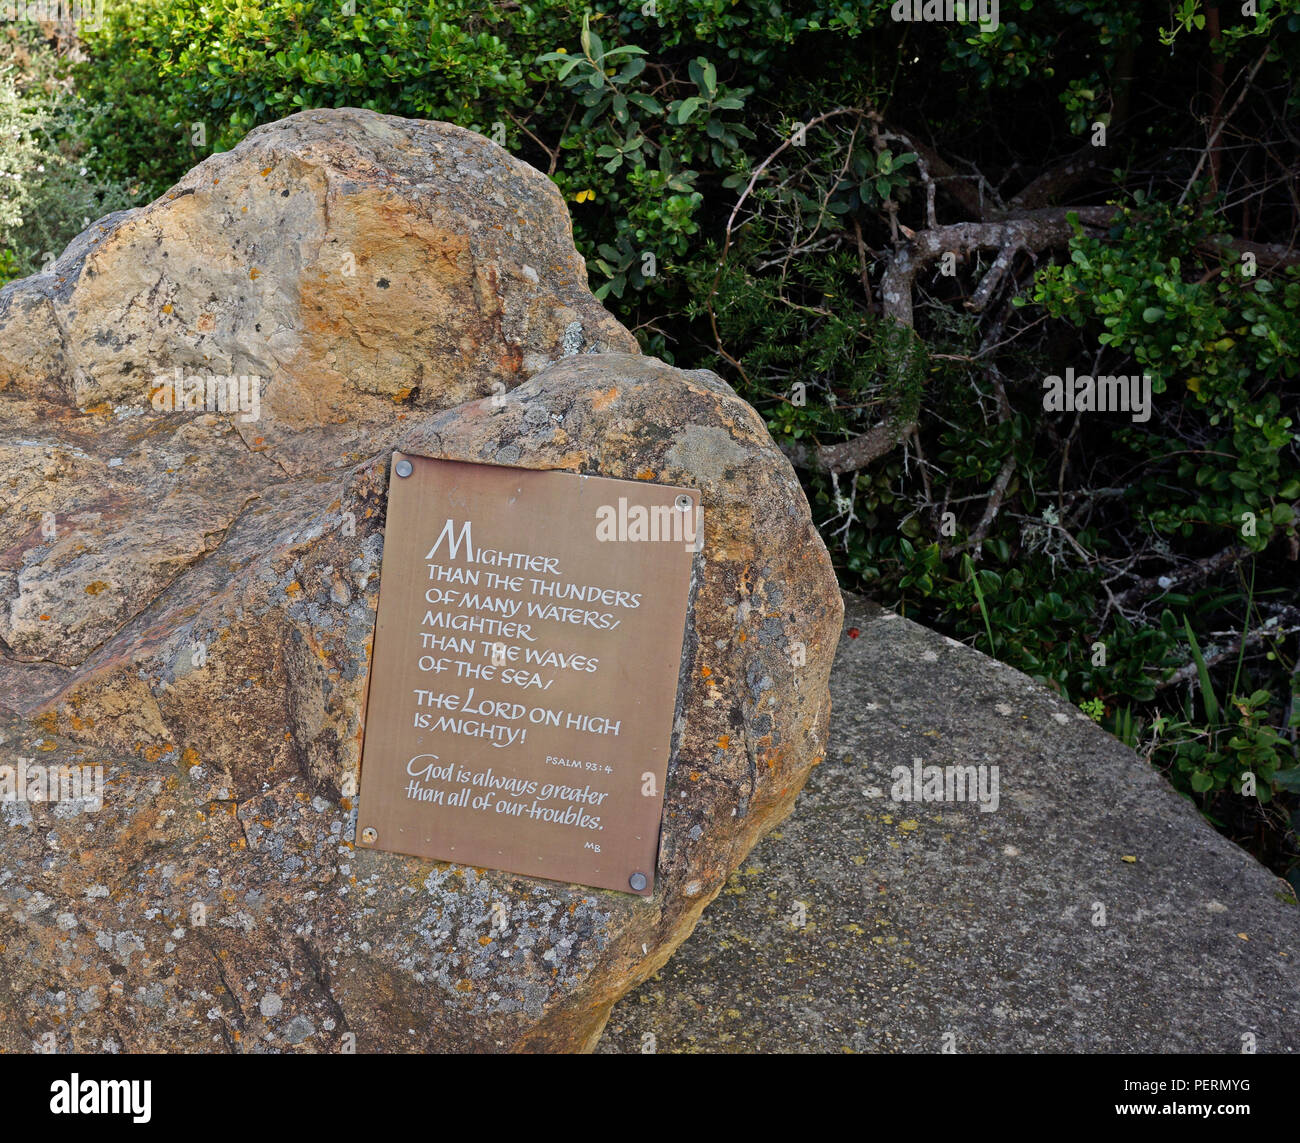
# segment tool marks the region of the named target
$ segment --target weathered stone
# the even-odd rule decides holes
[[[16,283],[0,306],[0,759],[105,766],[104,808],[13,803],[0,808],[0,1050],[28,1050],[50,1032],[61,1050],[340,1050],[376,1051],[590,1047],[617,996],[662,965],[757,838],[787,812],[823,746],[828,717],[827,673],[842,611],[830,566],[793,473],[754,412],[717,378],[624,353],[585,353],[631,340],[586,293],[556,192],[485,141],[456,129],[342,111],[308,114],[262,129],[143,212],[108,221],[94,254],[65,254],[57,280]],[[352,848],[355,788],[382,543],[388,455],[394,446],[416,453],[692,485],[704,494],[705,547],[696,560],[656,892],[651,900]],[[263,161],[300,211],[257,256],[275,282],[220,313],[205,343],[191,324],[150,333],[143,312],[164,254],[223,268],[221,280],[167,288],[187,306],[235,288],[241,194],[273,225],[257,189]],[[259,342],[253,312],[279,321],[266,426],[225,415],[149,412],[140,378],[204,352],[224,354],[222,369]],[[402,238],[382,249],[390,289],[401,266],[405,301],[348,308],[339,283],[303,295],[329,233],[377,243],[395,230]],[[56,316],[67,332],[44,356],[18,313]],[[423,365],[421,393],[395,402],[377,390],[398,369],[410,380]],[[532,270],[507,289],[505,261],[526,255]],[[436,406],[492,391],[491,379],[511,391],[439,412]],[[518,348],[518,369],[500,367],[497,347]],[[493,932],[493,904],[505,904],[509,928]],[[448,248],[446,276],[421,283]],[[519,385],[535,367],[577,353]]]
[[[328,456],[343,464],[373,453],[414,409],[449,406],[511,387],[565,354],[606,350],[636,352],[635,340],[590,296],[562,197],[551,181],[482,137],[454,126],[344,109],[305,112],[253,130],[236,148],[201,162],[171,190],[147,207],[108,216],[75,239],[50,270],[0,290],[0,389],[117,418],[145,408],[162,375],[197,373],[257,377],[264,381],[259,420],[232,422],[244,444],[295,474],[318,470]]]
[[[451,126],[349,110],[307,112],[254,130],[234,150],[208,158],[150,206],[104,218],[72,242],[50,271],[0,289],[0,638],[15,657],[69,668],[82,661],[181,572],[212,551],[244,508],[288,474],[308,476],[375,455],[400,435],[413,415],[507,389],[570,352],[636,351],[636,342],[590,295],[562,199],[551,181],[478,135]],[[219,375],[260,379],[257,415],[157,416],[150,395],[178,372],[185,378]],[[57,536],[42,534],[44,513],[55,513]]]

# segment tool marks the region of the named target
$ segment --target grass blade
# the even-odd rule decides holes
[[[1208,670],[1204,657],[1188,620],[1184,616],[1184,625],[1194,662],[1196,666],[1199,683],[1207,716],[1211,725],[1220,725],[1220,708],[1211,686]]]
[[[995,655],[996,653],[989,615],[984,598],[973,564],[968,554],[963,557],[966,568],[970,576],[977,600],[978,606],[983,619],[990,647],[990,655]]]

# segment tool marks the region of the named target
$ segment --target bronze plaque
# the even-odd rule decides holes
[[[357,833],[358,845],[649,896],[653,889],[666,774],[681,660],[692,559],[702,540],[698,491],[650,483],[396,454],[390,479],[381,583],[365,725]]]

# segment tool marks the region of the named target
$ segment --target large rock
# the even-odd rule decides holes
[[[51,270],[0,291],[0,489],[0,637],[17,657],[70,667],[80,663],[182,571],[210,553],[243,509],[287,474],[305,477],[370,457],[391,444],[420,412],[504,391],[569,353],[636,350],[635,340],[590,296],[563,202],[552,182],[478,135],[444,124],[404,120],[351,109],[309,112],[254,130],[236,149],[201,162],[176,188],[145,208],[107,217],[76,238]],[[256,414],[170,420],[153,416],[151,398],[179,373],[182,378],[245,377],[257,382]],[[59,532],[52,548],[31,559],[44,511],[57,513]]]
[[[633,341],[587,294],[560,200],[548,183],[485,141],[458,129],[351,112],[309,113],[256,131],[239,149],[206,162],[158,203],[83,234],[49,276],[15,284],[0,295],[0,763],[102,764],[106,773],[103,809],[17,802],[0,810],[0,1050],[65,1049],[374,1051],[591,1047],[617,997],[662,965],[758,837],[784,816],[825,744],[828,670],[842,611],[831,569],[794,475],[754,412],[716,377],[609,350]],[[363,707],[380,567],[388,456],[392,450],[690,485],[703,492],[705,544],[697,559],[656,889],[651,900],[352,848]],[[150,411],[147,377],[210,353],[228,373],[268,367],[265,424],[223,414]],[[314,276],[331,235],[348,237],[361,281],[323,285]],[[158,282],[185,313],[160,329]],[[244,275],[239,259],[256,242],[259,277]],[[59,329],[52,349],[33,330],[48,317]],[[493,932],[493,904],[504,903],[510,927]],[[386,396],[393,375],[418,385]]]
[[[566,353],[607,350],[637,352],[634,338],[590,296],[562,197],[549,179],[480,136],[453,126],[347,109],[305,112],[253,130],[235,149],[200,162],[178,185],[147,207],[106,217],[74,240],[50,270],[0,291],[0,389],[99,414],[112,422],[145,406],[158,378],[175,372],[257,376],[264,381],[259,420],[233,422],[244,444],[295,474],[318,470],[330,455],[338,465],[373,454],[414,410],[451,405],[511,387]]]

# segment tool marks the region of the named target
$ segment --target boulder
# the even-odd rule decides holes
[[[591,297],[563,199],[549,179],[481,136],[454,126],[346,109],[305,112],[253,130],[235,149],[207,158],[155,203],[101,219],[73,241],[51,269],[0,291],[0,389],[118,421],[177,373],[260,378],[260,416],[231,422],[244,445],[291,473],[315,472],[328,455],[339,465],[374,454],[414,409],[447,406],[507,389],[567,353],[637,350],[635,339]]]
[[[843,604],[796,478],[752,409],[711,373],[681,371],[632,353],[633,339],[589,296],[561,202],[550,183],[483,139],[455,128],[345,111],[308,113],[256,130],[234,151],[208,160],[149,208],[104,220],[72,244],[51,273],[0,292],[0,763],[30,773],[103,773],[101,799],[0,803],[0,1050],[257,1051],[577,1050],[592,1047],[615,1000],[662,965],[758,838],[785,815],[824,746],[829,716],[828,675]],[[393,451],[695,486],[703,493],[705,542],[696,558],[655,893],[651,899],[353,848],[360,746],[382,548],[388,460]],[[156,411],[151,378],[175,369],[266,373],[260,420],[229,411]],[[355,281],[329,266],[335,247],[354,255]]]
[[[70,667],[81,662],[169,582],[213,549],[244,508],[287,475],[306,476],[373,456],[399,436],[411,416],[508,389],[568,353],[636,350],[635,339],[591,297],[563,201],[551,181],[476,134],[452,126],[347,110],[306,112],[254,130],[232,151],[210,157],[148,207],[108,216],[75,239],[50,270],[0,289],[0,464],[8,476],[0,496],[0,637],[17,657]],[[230,378],[248,398],[229,414],[171,420],[148,415],[202,389],[209,413],[208,380]],[[36,526],[54,512],[61,526],[50,550],[34,561],[26,553],[49,538]]]

